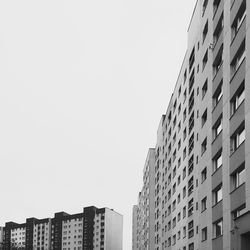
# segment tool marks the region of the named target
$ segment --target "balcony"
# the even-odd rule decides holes
[[[231,201],[231,210],[234,210],[245,203],[246,199],[246,188],[245,183],[241,185],[230,193]]]
[[[223,78],[223,62],[222,64],[218,70],[218,71],[214,77],[213,80],[213,92],[215,91],[221,82],[221,81]]]
[[[243,60],[243,61],[233,76],[230,83],[230,97],[231,99],[233,95],[245,78],[246,70],[246,60]]]
[[[216,221],[222,217],[223,217],[223,200],[221,200],[221,201],[217,203],[217,204],[212,207],[212,221]]]
[[[221,236],[218,237],[213,239],[212,242],[212,249],[223,249],[223,237]]]
[[[230,173],[234,172],[245,160],[245,142],[244,142],[231,154],[230,161]]]
[[[243,101],[232,116],[231,115],[230,122],[230,136],[232,135],[239,126],[245,119],[245,101]]]
[[[234,57],[238,50],[240,43],[241,45],[246,36],[246,19],[245,17],[240,27],[239,28],[239,29],[235,35],[235,36],[232,41],[230,49],[231,58],[235,58]]]
[[[221,147],[222,149],[222,136],[223,132],[222,134],[223,131],[221,131],[217,136],[212,143],[212,158],[214,157],[219,150]]]
[[[221,0],[219,4],[216,9],[214,9],[213,19],[214,25],[215,28],[221,15],[223,11],[224,4],[224,0]]]
[[[222,170],[223,166],[219,167],[212,175],[212,189],[215,189],[222,181]]]

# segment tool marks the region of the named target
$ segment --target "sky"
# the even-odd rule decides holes
[[[46,0],[40,1],[28,0],[0,1],[0,185],[1,202],[0,211],[0,225],[4,226],[6,221],[24,222],[27,217],[53,217],[55,212],[80,213],[85,206],[109,207],[123,215],[124,229],[123,242],[124,250],[131,250],[132,232],[132,206],[137,203],[138,193],[142,187],[142,173],[148,149],[155,146],[157,129],[161,116],[166,111],[187,47],[187,31],[196,0],[180,1],[156,0]]]

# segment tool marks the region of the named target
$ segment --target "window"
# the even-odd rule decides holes
[[[186,167],[184,167],[183,170],[183,178],[182,179],[184,180],[186,176]]]
[[[208,88],[208,80],[207,78],[204,84],[203,83],[202,92],[202,99],[203,99],[207,92]]]
[[[189,222],[188,225],[188,238],[189,238],[193,237],[194,233],[194,224],[193,220]]]
[[[183,200],[186,196],[186,187],[187,186],[183,187]]]
[[[207,227],[206,227],[202,229],[201,233],[202,235],[201,234],[202,241],[206,241],[207,239]]]
[[[184,142],[187,136],[187,130],[186,127],[183,131],[183,140]]]
[[[223,223],[222,219],[219,220],[213,223],[213,237],[216,238],[222,235],[223,233]]]
[[[208,0],[204,0],[203,2],[202,9],[202,17],[204,15],[208,4]]]
[[[193,204],[194,206],[194,202],[193,197],[188,203],[188,217],[189,217],[193,214],[194,210]]]
[[[247,211],[246,206],[246,204],[243,204],[243,205],[239,207],[232,212],[232,218],[235,219],[242,215],[243,214]]]
[[[223,63],[222,52],[223,54],[223,45],[222,45],[213,63],[213,77],[215,77],[219,71]]]
[[[195,47],[194,47],[190,55],[189,60],[189,72],[190,72],[194,63],[195,59]]]
[[[220,100],[223,94],[222,89],[222,83],[223,85],[222,81],[216,90],[213,96],[213,107],[216,107]]]
[[[179,222],[181,218],[181,213],[179,211],[177,219],[178,221]]]
[[[175,216],[173,220],[173,224],[172,228],[175,228],[176,224],[176,218]]]
[[[246,0],[242,1],[242,3],[234,20],[231,27],[232,31],[232,40],[234,39],[246,16]]]
[[[208,50],[207,50],[203,58],[202,63],[202,69],[203,71],[208,61]]]
[[[183,238],[187,237],[186,236],[186,226],[184,226],[183,229]]]
[[[214,139],[219,135],[222,130],[222,116],[220,116],[219,119],[218,119],[213,127],[213,139]]]
[[[187,76],[187,70],[185,70],[184,75],[184,83],[185,83]]]
[[[205,211],[207,208],[207,197],[206,197],[202,199],[201,202],[201,212]]]
[[[223,29],[224,23],[224,17],[222,12],[222,15],[221,15],[216,27],[215,28],[213,35],[213,46],[214,48],[217,42],[218,41]]]
[[[176,243],[176,235],[173,236],[173,241],[172,245],[175,245]]]
[[[233,76],[238,69],[241,64],[245,58],[246,53],[245,48],[245,38],[244,40],[240,46],[233,59],[231,63],[231,76]]]
[[[178,116],[180,114],[181,110],[181,104],[179,104],[178,109]]]
[[[178,97],[180,97],[181,93],[181,87],[180,85],[178,92]]]
[[[175,112],[177,105],[177,101],[176,99],[173,105],[173,114]]]
[[[202,115],[201,120],[201,126],[203,127],[207,120],[207,108]]]
[[[178,233],[177,239],[178,241],[181,237],[181,232],[179,230]]]
[[[202,183],[206,180],[207,176],[207,168],[206,167],[202,170],[201,175],[201,181]]]
[[[215,12],[216,13],[218,8],[221,1],[222,0],[214,0],[213,5],[213,12],[215,16]]]
[[[208,19],[204,27],[203,32],[203,44],[205,40],[208,32]]]
[[[189,149],[188,153],[190,154],[192,151],[194,147],[194,133],[193,133],[190,138],[189,141]]]
[[[205,152],[207,148],[207,138],[205,138],[201,145],[201,154],[202,156]]]
[[[194,85],[195,77],[195,70],[193,70],[189,79],[189,92],[190,94]]]
[[[231,137],[231,153],[235,151],[245,140],[245,131],[244,122],[236,131]]]
[[[186,157],[186,146],[183,150],[183,161]]]
[[[217,154],[213,160],[213,170],[214,172],[221,167],[223,163],[222,156],[222,152],[221,149],[219,153],[217,153]]]
[[[188,250],[194,250],[194,243],[192,243],[188,245]]]
[[[236,92],[234,96],[233,97],[230,102],[231,106],[231,115],[233,115],[241,104],[245,99],[245,81],[243,81],[243,82]]]
[[[233,190],[237,188],[241,185],[245,183],[246,179],[246,174],[244,164],[240,167],[231,175],[232,189]]]
[[[183,94],[183,101],[184,99],[183,103],[185,103],[187,96],[187,90],[186,88]]]
[[[183,218],[187,217],[186,216],[186,206],[184,206],[183,209]]]
[[[188,163],[188,175],[189,175],[193,172],[194,166],[194,155],[192,155],[189,160]]]
[[[221,201],[222,199],[222,184],[221,184],[212,191],[213,205],[215,205]]]

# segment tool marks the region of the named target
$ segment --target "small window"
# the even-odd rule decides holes
[[[212,191],[213,205],[215,205],[221,201],[222,199],[222,184],[221,184]]]
[[[239,167],[231,176],[232,191],[233,190],[234,190],[240,186],[245,183],[246,179],[246,173],[245,168],[243,163],[243,166]]]
[[[204,84],[203,83],[202,92],[202,99],[203,99],[207,92],[208,88],[208,80],[207,78]]]
[[[183,200],[186,196],[186,187],[187,186],[183,187]]]
[[[205,211],[207,208],[207,197],[206,197],[202,199],[201,202],[201,212]]]
[[[202,70],[204,70],[208,61],[208,50],[207,50],[203,58],[202,63]]]
[[[203,127],[207,120],[207,108],[202,115],[201,120],[201,126]]]
[[[233,76],[238,69],[245,58],[246,54],[245,45],[245,38],[244,40],[240,46],[238,50],[231,63],[231,76]]]
[[[202,9],[202,16],[204,16],[208,3],[208,0],[204,0],[203,2]]]
[[[222,116],[220,116],[219,119],[218,119],[213,127],[213,139],[216,139],[219,134],[221,133],[222,129]]]
[[[185,103],[187,96],[187,90],[186,88],[183,94],[183,103]]]
[[[236,209],[232,212],[232,218],[235,219],[237,218],[246,212],[247,212],[246,205],[247,204],[244,204],[242,205]]]
[[[214,48],[222,32],[224,25],[224,17],[223,13],[222,13],[216,27],[215,28],[213,35],[213,46]]]
[[[245,129],[244,122],[236,131],[231,137],[231,153],[233,153],[245,140]]]
[[[207,239],[207,227],[203,228],[201,232],[202,236],[201,239],[202,237],[202,241],[206,241]]]
[[[205,152],[207,148],[207,138],[205,138],[201,145],[201,154],[202,156]]]
[[[222,166],[223,162],[222,155],[222,151],[220,151],[213,159],[213,170],[214,172]]]
[[[183,229],[183,238],[186,238],[186,226],[184,226]]]
[[[178,97],[180,97],[181,93],[181,87],[180,85],[178,92]]]
[[[222,87],[223,83],[223,82],[221,82],[215,92],[213,96],[213,107],[216,107],[223,95]]]
[[[201,175],[201,181],[202,183],[206,180],[207,176],[207,168],[206,167],[202,170]]]
[[[207,36],[208,30],[208,19],[204,27],[203,32],[203,44]]]
[[[241,5],[232,24],[231,28],[232,30],[232,40],[234,39],[246,16],[246,0],[243,0]]]
[[[243,102],[245,99],[245,81],[243,81],[241,85],[238,89],[233,97],[230,102],[231,104],[231,114],[232,116]]]
[[[222,219],[219,220],[213,223],[213,237],[216,238],[222,235],[223,233],[223,223]]]
[[[223,63],[223,57],[222,59],[223,49],[223,44],[220,48],[220,49],[213,63],[213,77],[215,77],[219,71]]]

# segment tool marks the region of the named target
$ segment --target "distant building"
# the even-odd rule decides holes
[[[151,250],[154,246],[154,202],[155,204],[154,197],[154,173],[155,153],[155,149],[151,148],[148,152],[143,171],[143,186],[141,191],[138,197],[138,204],[133,207],[133,229],[132,250]]]
[[[121,215],[111,209],[105,208],[99,208],[93,207],[85,207],[82,213],[70,215],[64,212],[55,213],[54,218],[39,219],[31,218],[26,219],[26,223],[20,224],[12,222],[7,222],[2,230],[0,230],[0,244],[2,238],[3,244],[3,249],[6,250],[22,249],[29,250],[97,250],[122,250],[123,219]]]
[[[0,227],[0,250],[4,249],[3,248],[3,227]]]

